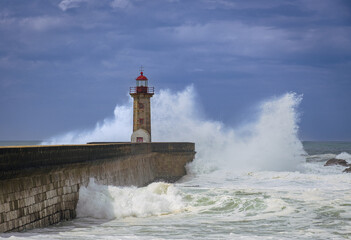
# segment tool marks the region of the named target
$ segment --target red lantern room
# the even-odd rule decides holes
[[[143,71],[141,71],[140,74],[141,75],[136,78],[136,87],[131,87],[130,89],[130,93],[133,94],[138,93],[142,93],[153,94],[154,92],[154,88],[152,87],[148,87],[148,79],[147,77],[143,75]]]

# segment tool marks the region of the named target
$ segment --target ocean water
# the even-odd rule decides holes
[[[308,161],[300,164],[299,171],[245,171],[233,172],[226,169],[215,170],[211,172],[186,176],[181,181],[174,184],[158,182],[142,188],[105,186],[96,184],[92,178],[87,188],[81,188],[79,202],[77,208],[78,218],[74,220],[41,229],[36,229],[21,233],[10,233],[2,234],[1,238],[16,239],[351,239],[351,174],[342,173],[343,167],[336,166],[330,167],[323,167],[326,158],[337,157],[336,153],[307,155]]]
[[[196,145],[196,159],[186,167],[189,174],[176,183],[172,184],[160,182],[154,183],[142,188],[106,186],[96,184],[92,178],[89,185],[80,189],[80,197],[77,208],[78,218],[45,228],[18,233],[7,233],[0,236],[7,239],[351,239],[351,174],[341,173],[346,167],[336,166],[324,167],[324,162],[333,157],[346,159],[351,163],[351,142],[300,142],[298,135],[299,114],[298,107],[303,98],[295,94],[291,93],[269,99],[257,105],[257,112],[253,121],[234,127],[227,126],[220,122],[207,119],[197,109],[196,92],[190,87],[181,92],[162,91],[153,98],[153,141],[194,141]],[[125,128],[130,128],[131,112],[129,105],[115,107],[115,117],[98,123],[95,128],[67,133],[48,140],[44,144],[69,143],[81,143],[100,140],[111,141],[118,135],[121,141],[129,139],[129,133]]]

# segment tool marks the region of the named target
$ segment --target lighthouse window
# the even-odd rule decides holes
[[[142,103],[137,104],[139,105],[139,109],[143,109],[144,108],[144,104]]]
[[[139,123],[142,124],[144,124],[144,119],[139,119]]]
[[[143,81],[139,80],[137,82],[137,86],[147,86],[147,81]]]

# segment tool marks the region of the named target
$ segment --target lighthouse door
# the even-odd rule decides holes
[[[143,142],[143,137],[137,137],[137,142]]]

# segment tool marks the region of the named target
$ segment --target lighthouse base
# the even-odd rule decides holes
[[[131,141],[132,143],[141,142],[151,142],[151,136],[146,130],[142,129],[138,129],[137,131],[133,132],[132,136],[131,137]]]

